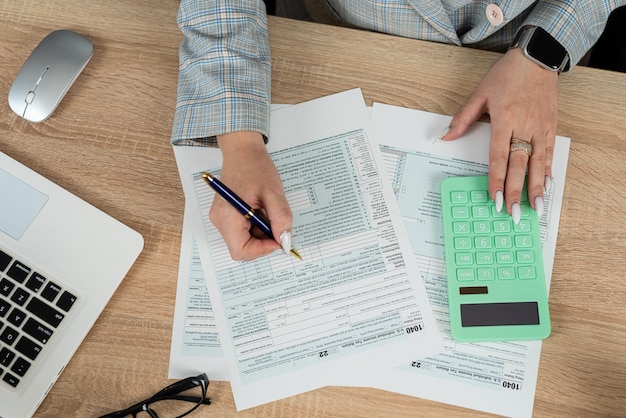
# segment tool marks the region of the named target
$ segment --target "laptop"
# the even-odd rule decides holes
[[[0,418],[30,417],[36,410],[124,278],[143,248],[143,239],[140,234],[4,154],[0,152]]]

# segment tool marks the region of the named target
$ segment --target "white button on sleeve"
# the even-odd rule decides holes
[[[485,10],[486,16],[489,21],[491,25],[496,26],[502,23],[504,19],[504,15],[502,9],[496,4],[489,4]]]

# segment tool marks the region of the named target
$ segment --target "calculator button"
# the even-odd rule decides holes
[[[455,249],[460,250],[471,249],[472,247],[472,242],[471,238],[467,237],[455,237],[454,242]]]
[[[501,251],[496,253],[496,256],[497,264],[512,264],[514,263],[514,259],[513,252],[507,251]]]
[[[465,191],[452,191],[450,195],[451,202],[454,204],[467,203],[468,203],[468,193]]]
[[[457,269],[457,279],[460,281],[471,281],[475,280],[475,274],[474,269]]]
[[[487,191],[483,191],[480,190],[476,191],[471,191],[470,195],[472,203],[485,203],[487,202],[489,198],[488,193]]]
[[[497,269],[497,274],[498,274],[497,278],[500,280],[511,280],[515,279],[515,269],[512,267],[501,267]]]
[[[515,236],[515,246],[519,248],[528,248],[533,246],[531,245],[533,245],[531,236],[527,235],[519,235]]]
[[[473,223],[474,233],[479,234],[487,234],[491,233],[491,223],[488,221],[476,221]]]
[[[476,263],[480,265],[484,265],[493,264],[494,259],[493,258],[493,253],[489,252],[477,252],[476,255]]]
[[[528,217],[530,213],[530,207],[526,205],[521,205],[520,210],[522,218],[523,217]]]
[[[494,280],[495,278],[494,268],[480,268],[477,270],[478,276],[478,280],[484,280],[482,281],[489,280]]]
[[[470,232],[470,223],[468,222],[454,222],[453,225],[453,230],[455,234],[469,234]]]
[[[534,252],[532,251],[519,251],[516,253],[517,261],[517,262],[521,264],[525,264],[534,263],[535,261]]]
[[[509,221],[505,220],[497,220],[493,222],[493,228],[494,232],[499,233],[509,233],[511,229],[511,224]]]
[[[508,217],[508,214],[505,209],[502,209],[499,213],[497,210],[495,206],[496,205],[492,206],[491,207],[491,211],[492,217],[497,218],[503,218]]]
[[[525,219],[521,219],[518,223],[519,224],[514,225],[514,231],[517,232],[530,232],[531,230],[531,225],[529,220]]]
[[[473,258],[471,253],[457,253],[456,256],[456,264],[461,265],[469,265],[473,264]]]
[[[495,247],[499,249],[510,248],[512,248],[512,240],[511,236],[496,236],[495,239]]]
[[[519,278],[523,280],[535,279],[536,277],[536,272],[534,267],[532,266],[522,266],[524,267],[519,267],[518,270]]]
[[[490,214],[489,208],[488,206],[484,206],[480,205],[482,206],[476,206],[472,207],[472,214],[474,218],[488,218]]]
[[[490,237],[477,237],[479,238],[475,238],[475,248],[480,249],[487,249],[492,248],[492,243]]]
[[[455,219],[465,219],[469,218],[469,208],[465,207],[453,207],[452,210],[452,217]]]

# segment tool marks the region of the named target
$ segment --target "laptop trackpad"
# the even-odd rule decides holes
[[[15,239],[19,240],[41,210],[48,200],[48,196],[44,194],[6,171],[0,168],[0,230]]]

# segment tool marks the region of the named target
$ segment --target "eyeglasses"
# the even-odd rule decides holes
[[[195,377],[191,377],[181,380],[170,385],[155,394],[151,397],[128,408],[101,416],[100,418],[120,418],[132,416],[134,418],[146,416],[154,418],[158,418],[157,411],[170,417],[174,416],[178,418],[186,416],[198,408],[201,404],[211,404],[211,399],[206,397],[209,381],[208,377],[204,373]]]

